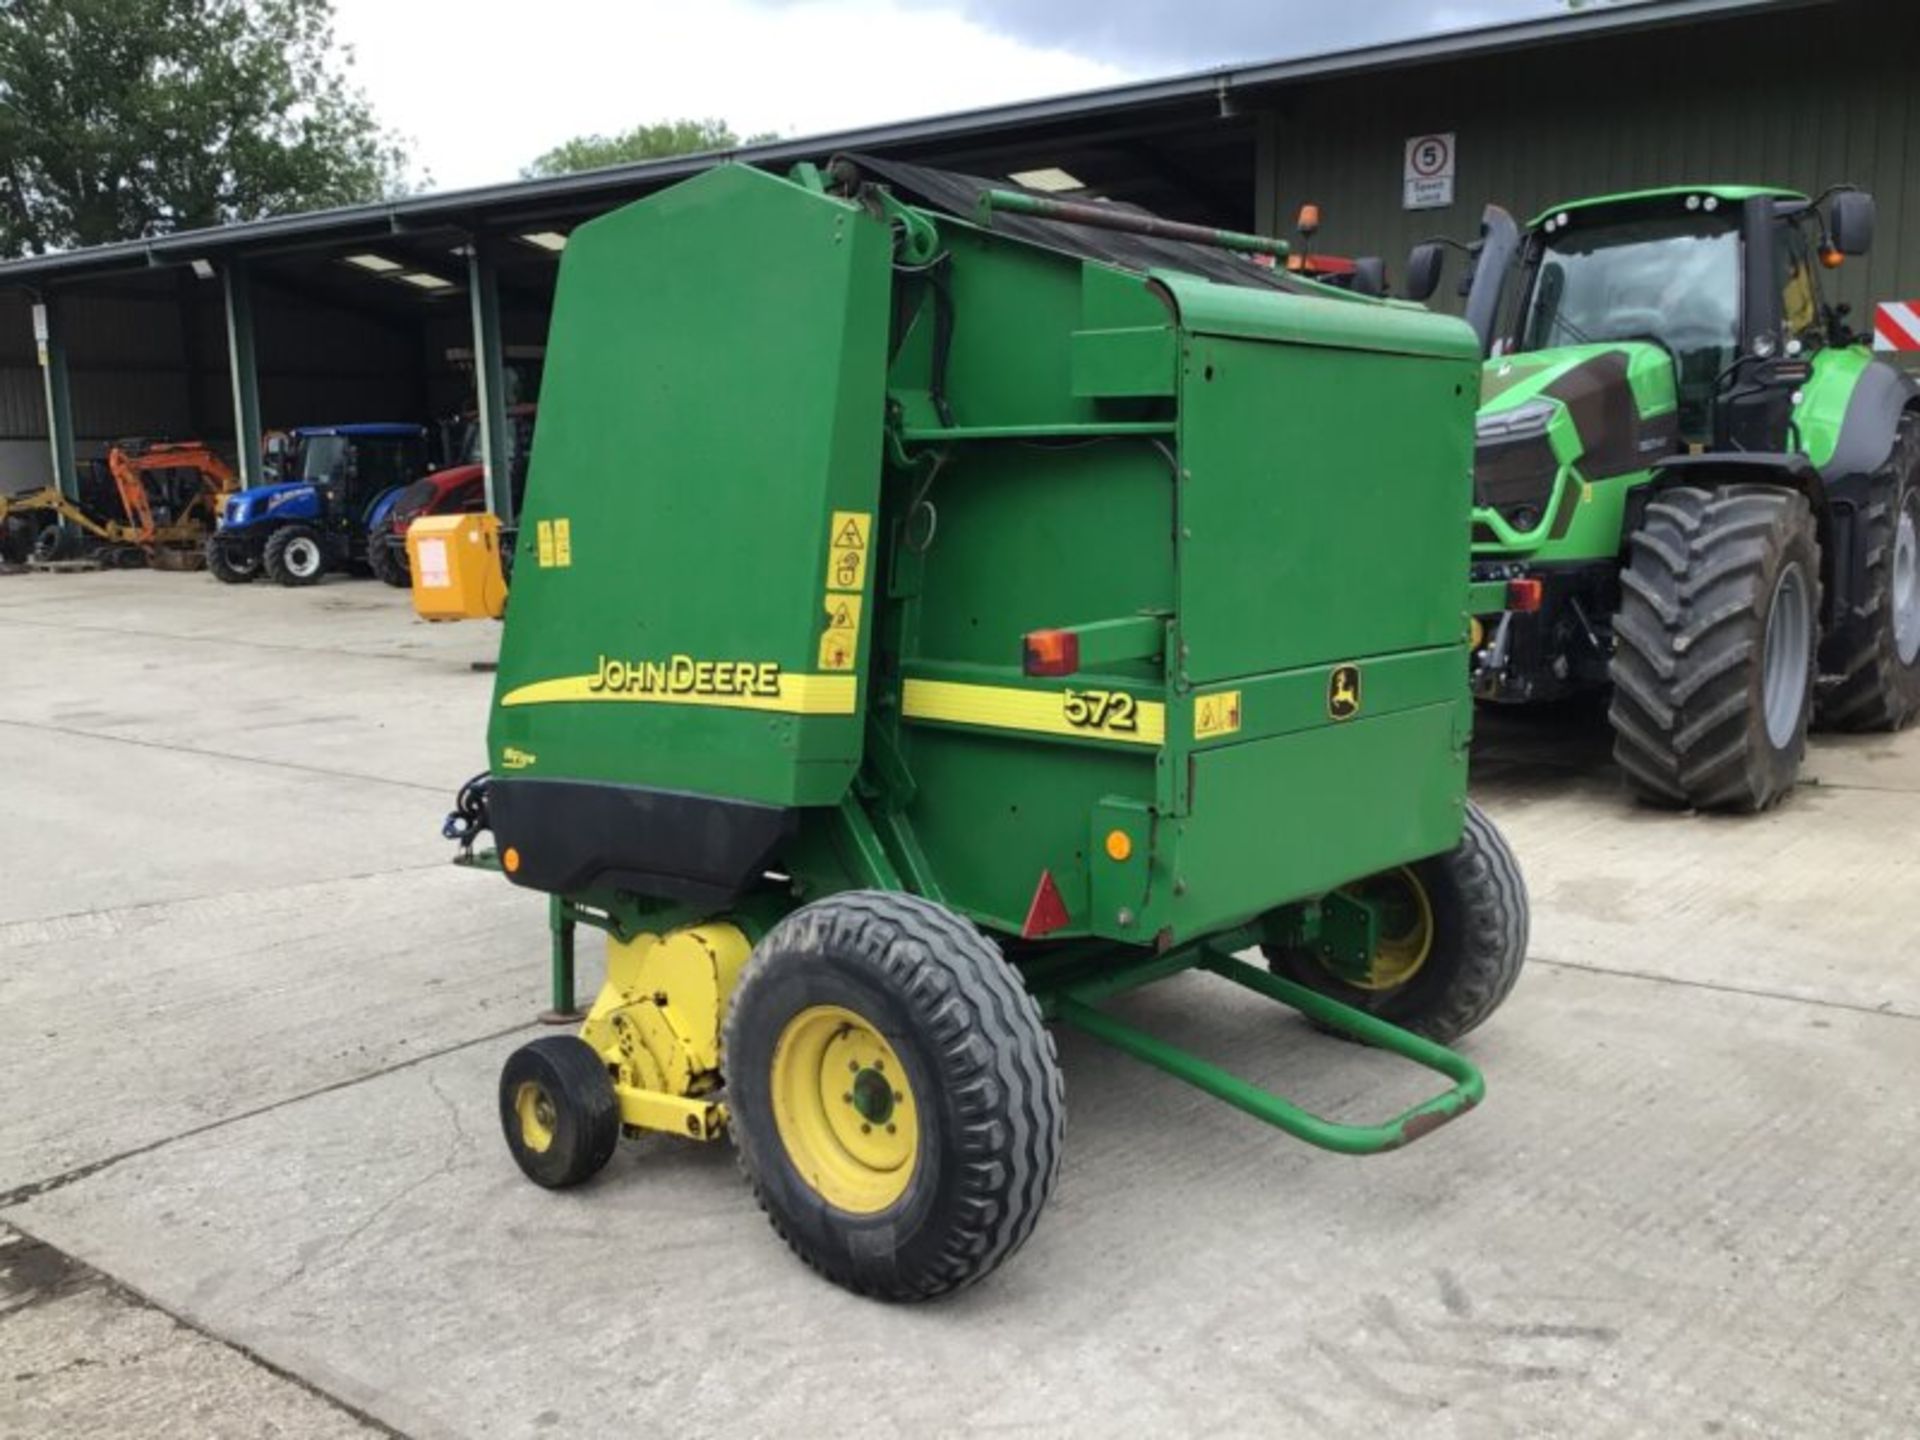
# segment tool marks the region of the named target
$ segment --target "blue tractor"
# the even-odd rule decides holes
[[[330,570],[366,565],[368,526],[399,491],[428,472],[428,432],[425,426],[395,423],[364,423],[300,428],[288,435],[278,480],[228,496],[206,548],[207,566],[216,579],[229,584],[249,583],[263,573],[283,586],[315,585]]]

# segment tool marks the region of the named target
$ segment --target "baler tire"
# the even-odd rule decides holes
[[[1630,541],[1631,561],[1622,574],[1622,604],[1616,616],[1610,718],[1615,738],[1614,755],[1629,791],[1647,804],[1744,814],[1768,809],[1790,791],[1798,775],[1811,716],[1820,608],[1820,559],[1812,511],[1803,495],[1770,485],[1732,485],[1718,490],[1676,487],[1655,497]],[[1769,658],[1773,623],[1782,616],[1804,628],[1804,676],[1782,671],[1782,700],[1798,692],[1798,709],[1770,719]],[[1794,664],[1790,634],[1782,643],[1781,665]],[[1796,623],[1782,603],[1798,608]]]
[[[263,549],[263,566],[268,577],[276,583],[288,587],[304,587],[320,583],[328,569],[324,544],[318,532],[306,525],[290,524],[277,529],[267,540]],[[289,565],[288,550],[311,544],[318,560],[310,570],[297,570]]]
[[[1860,604],[1835,627],[1826,644],[1832,674],[1817,703],[1816,722],[1824,728],[1845,731],[1894,731],[1905,727],[1920,711],[1920,647],[1915,646],[1920,576],[1920,470],[1920,411],[1908,410],[1901,418],[1894,447],[1887,462],[1871,477],[1867,502],[1861,510],[1858,535],[1865,574],[1865,593]],[[1912,654],[1902,657],[1903,639]],[[1904,600],[1906,634],[1901,633]]]
[[[368,555],[368,565],[374,577],[391,587],[405,589],[411,587],[411,578],[404,550],[387,545],[383,537],[376,537],[369,540]]]
[[[502,1070],[499,1089],[500,1116],[509,1151],[527,1177],[547,1189],[576,1186],[597,1174],[610,1160],[620,1136],[619,1109],[611,1078],[597,1053],[583,1040],[573,1035],[550,1035],[533,1041],[512,1052]]]
[[[210,536],[205,543],[206,567],[215,580],[225,584],[245,584],[256,580],[261,575],[261,558],[251,548],[239,553],[216,536]]]
[[[1054,1046],[1033,998],[994,944],[963,918],[917,895],[855,890],[823,899],[786,916],[757,946],[733,996],[724,1029],[723,1054],[731,1128],[741,1169],[777,1233],[814,1271],[857,1294],[889,1300],[927,1300],[975,1283],[1010,1257],[1029,1237],[1057,1177],[1064,1129],[1064,1092]],[[775,1104],[784,1074],[782,1045],[821,1011],[842,1011],[883,1040],[907,1075],[899,1098],[912,1105],[912,1151],[904,1178],[877,1170],[883,1192],[859,1210],[829,1201],[830,1182],[803,1175]],[[782,1090],[786,1115],[796,1115],[794,1094]]]
[[[1432,929],[1430,951],[1415,973],[1395,989],[1370,989],[1353,985],[1331,973],[1309,949],[1269,946],[1263,950],[1274,973],[1444,1045],[1482,1025],[1510,995],[1524,966],[1529,941],[1529,902],[1525,880],[1513,852],[1494,823],[1470,801],[1462,840],[1454,850],[1408,866],[1426,895]]]

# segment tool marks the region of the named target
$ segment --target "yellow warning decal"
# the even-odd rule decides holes
[[[566,518],[539,521],[536,528],[537,562],[541,568],[568,568],[571,562],[570,520]]]
[[[1165,738],[1165,708],[1162,702],[1141,700],[1124,691],[1103,689],[1031,690],[978,684],[910,679],[904,685],[902,706],[905,718],[1105,740],[1158,747]]]
[[[819,639],[818,664],[821,671],[836,672],[853,671],[857,654],[857,636],[846,631],[830,629]]]
[[[863,600],[860,596],[829,593],[825,598],[824,604],[829,629],[843,631],[857,636],[859,630]]]
[[[854,667],[857,654],[863,601],[862,596],[829,592],[824,596],[823,605],[827,620],[827,628],[820,641],[818,662],[821,669],[829,671],[851,671]]]
[[[771,661],[709,661],[678,653],[662,661],[625,661],[602,654],[594,673],[556,678],[521,686],[504,695],[499,703],[507,707],[570,702],[630,702],[676,704],[814,715],[852,715],[857,710],[858,690],[854,676],[794,673]]]
[[[859,592],[864,587],[871,526],[870,513],[837,511],[833,513],[828,552],[827,587],[830,591]]]
[[[834,511],[832,517],[830,532],[830,546],[835,549],[856,549],[864,551],[868,549],[871,529],[871,514],[866,512]]]
[[[1235,690],[1196,697],[1194,716],[1194,738],[1199,741],[1239,733],[1242,722],[1242,693]]]

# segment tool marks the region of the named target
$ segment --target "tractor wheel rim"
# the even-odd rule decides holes
[[[1785,749],[1797,734],[1805,704],[1811,652],[1812,628],[1810,594],[1799,564],[1785,566],[1777,580],[1767,620],[1763,656],[1762,696],[1767,737],[1776,749]]]
[[[904,1195],[915,1171],[920,1139],[917,1107],[905,1067],[887,1038],[868,1020],[845,1007],[824,1005],[805,1008],[786,1023],[773,1051],[769,1079],[776,1127],[788,1157],[801,1178],[831,1206],[853,1214],[873,1214],[887,1209]]]
[[[301,578],[306,578],[317,571],[320,559],[318,546],[312,541],[303,538],[292,541],[286,548],[286,561],[289,572]]]
[[[526,1149],[534,1153],[544,1153],[553,1145],[556,1119],[554,1104],[544,1087],[533,1081],[523,1081],[515,1091],[514,1110],[520,1129],[520,1138]]]
[[[1378,940],[1365,977],[1342,976],[1345,982],[1363,990],[1379,992],[1396,989],[1410,982],[1423,968],[1433,951],[1435,928],[1432,904],[1424,885],[1412,868],[1400,867],[1345,888],[1346,894],[1374,905],[1381,918]]]
[[[1909,492],[1902,507],[1897,526],[1893,565],[1893,624],[1896,649],[1901,665],[1911,665],[1920,654],[1920,521],[1916,521],[1916,510],[1920,508],[1920,490]]]

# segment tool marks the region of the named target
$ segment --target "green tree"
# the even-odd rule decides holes
[[[345,74],[352,57],[334,42],[332,0],[0,0],[0,257],[36,253],[373,199],[402,188],[403,155]]]
[[[774,131],[741,137],[723,120],[710,118],[701,120],[679,119],[641,125],[614,136],[595,134],[574,138],[542,154],[522,171],[523,178],[539,178],[626,163],[708,151],[724,150],[781,139]]]

